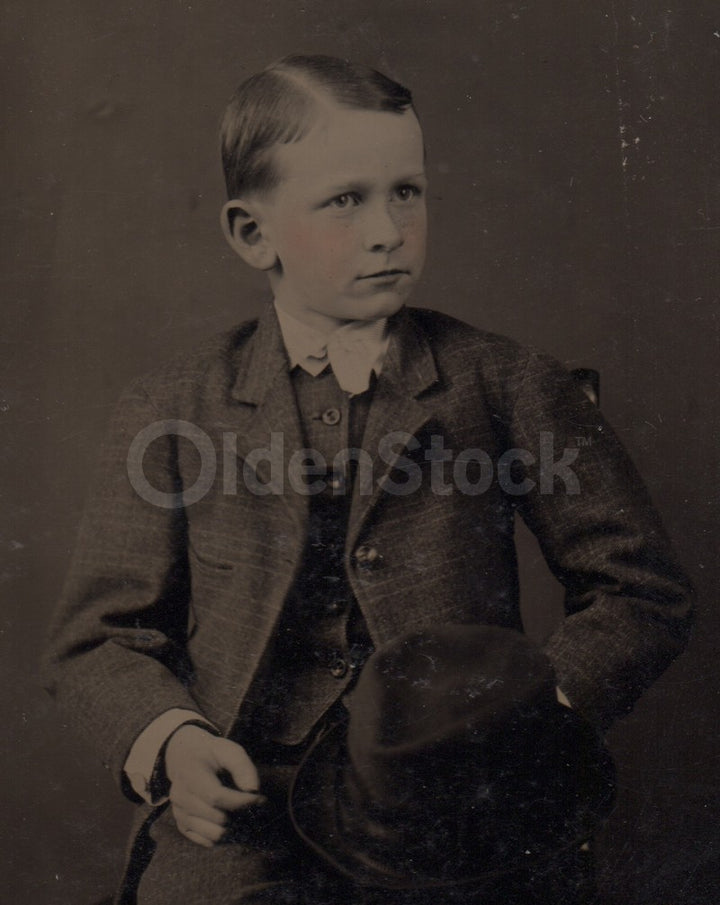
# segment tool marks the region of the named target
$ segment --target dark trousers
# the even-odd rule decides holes
[[[139,859],[147,862],[135,894],[128,893],[121,903],[143,905],[423,905],[597,905],[591,853],[575,850],[552,862],[496,880],[481,887],[462,884],[438,889],[392,891],[362,888],[335,874],[306,849],[296,835],[287,814],[287,795],[295,766],[259,767],[262,787],[269,800],[264,807],[239,813],[230,825],[223,842],[208,850],[180,835],[168,806],[148,828],[147,844]]]
[[[170,806],[160,813],[147,829],[146,843],[137,860],[146,862],[137,884],[136,899],[131,895],[120,901],[125,905],[136,901],[138,905],[270,905],[298,905],[302,902],[339,905],[351,902],[342,889],[346,884],[330,876],[309,852],[305,851],[294,832],[287,813],[287,797],[295,766],[259,767],[261,786],[268,802],[261,807],[241,811],[234,815],[221,842],[208,850],[188,840],[177,830]]]

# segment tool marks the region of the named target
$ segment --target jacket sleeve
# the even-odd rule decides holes
[[[136,737],[159,715],[176,707],[200,713],[189,689],[193,676],[186,650],[189,592],[185,515],[182,506],[164,508],[142,498],[128,476],[128,452],[135,437],[160,419],[140,383],[135,385],[122,397],[112,421],[80,528],[75,552],[51,630],[44,671],[48,690],[56,697],[62,715],[89,738],[130,796],[134,797],[122,780],[123,765]],[[168,500],[181,492],[177,466],[177,437],[166,432],[148,444],[140,461],[147,482]]]
[[[567,372],[551,359],[531,352],[515,397],[508,434],[510,444],[518,450],[512,479],[518,510],[537,537],[552,572],[566,586],[566,618],[558,631],[549,638],[546,649],[556,669],[558,683],[577,710],[603,731],[616,718],[629,712],[638,696],[661,674],[686,645],[693,614],[693,594],[689,581],[676,561],[658,515],[639,476],[613,430]]]

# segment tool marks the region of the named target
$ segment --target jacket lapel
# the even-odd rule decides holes
[[[274,307],[269,304],[261,315],[248,353],[238,360],[236,378],[231,393],[234,399],[246,407],[237,437],[237,454],[243,461],[243,468],[249,470],[261,484],[271,485],[274,496],[279,495],[300,523],[307,508],[307,498],[294,492],[287,484],[287,468],[293,453],[303,448],[305,444],[282,336]],[[269,458],[265,451],[269,449],[273,455]]]
[[[362,446],[376,463],[373,473],[373,485],[369,495],[359,479],[355,482],[348,526],[347,551],[354,548],[362,524],[376,504],[382,491],[382,485],[400,456],[406,452],[402,437],[413,436],[436,414],[437,406],[429,400],[422,401],[418,398],[427,390],[439,382],[434,357],[426,338],[414,321],[407,309],[403,308],[391,321],[391,341],[381,374],[375,387],[366,425]],[[386,448],[384,458],[377,455],[381,444],[386,444],[394,432],[397,440],[392,449]]]

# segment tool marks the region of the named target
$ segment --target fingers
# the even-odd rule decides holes
[[[230,812],[254,805],[265,803],[265,797],[255,792],[247,792],[227,787],[221,783],[220,779],[212,772],[199,773],[196,777],[189,777],[187,785],[178,783],[171,787],[170,794],[171,801],[175,802],[208,819],[212,819],[213,812],[218,812],[224,818],[226,812]]]
[[[221,791],[228,794],[218,794],[213,805],[184,789],[178,790],[175,795],[171,795],[172,810],[178,830],[190,840],[205,847],[211,847],[222,838],[228,823],[228,812],[234,812],[265,801],[264,797],[256,794],[244,793],[220,787]],[[229,806],[222,806],[225,800]]]
[[[242,792],[249,793],[258,792],[260,784],[257,769],[243,747],[224,739],[218,739],[217,742],[224,742],[224,744],[218,744],[215,751],[221,778],[226,770],[235,787]]]
[[[194,816],[215,824],[220,827],[224,827],[227,821],[227,816],[226,809],[214,806],[196,795],[189,792],[185,789],[178,789],[171,799],[174,812],[180,810],[189,815]]]
[[[180,792],[175,798],[171,797],[172,810],[178,830],[190,840],[205,847],[211,847],[221,840],[228,823],[228,811],[236,811],[257,803],[258,799],[266,800],[256,794],[242,793],[225,790],[236,796],[241,796],[241,806],[233,801],[234,806],[224,810],[219,807],[210,805],[196,796],[186,792]]]
[[[245,792],[221,787],[221,791],[217,793],[213,800],[214,804],[225,811],[231,812],[254,806],[259,806],[265,804],[267,799],[259,793],[255,792]]]
[[[206,848],[211,848],[221,839],[225,830],[224,823],[225,815],[222,815],[223,822],[219,823],[214,820],[208,820],[187,811],[183,808],[173,804],[173,814],[178,830],[191,841]]]

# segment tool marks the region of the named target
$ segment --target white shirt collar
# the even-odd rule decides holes
[[[363,392],[369,385],[371,373],[380,375],[389,344],[389,332],[387,328],[387,317],[371,321],[351,321],[327,334],[302,322],[275,303],[275,308],[291,368],[299,366],[315,377],[320,374],[329,363],[341,387],[352,394]]]

